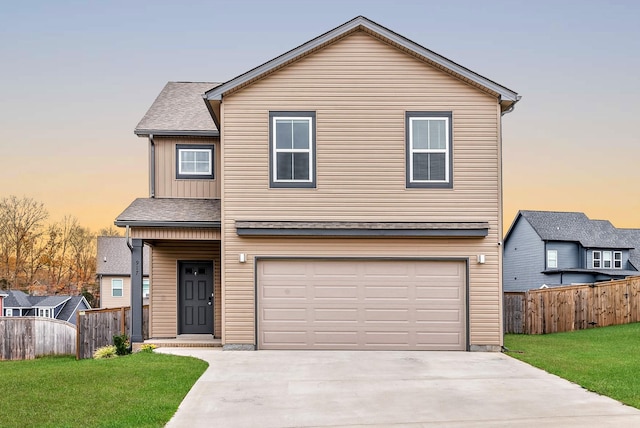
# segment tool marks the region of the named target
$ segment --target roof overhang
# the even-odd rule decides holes
[[[221,225],[219,221],[207,222],[179,222],[161,221],[157,222],[151,221],[139,221],[117,220],[113,223],[119,227],[124,227],[128,226],[133,228],[136,227],[156,227],[179,228],[215,228],[219,229]]]
[[[266,237],[422,237],[445,238],[479,238],[488,236],[489,224],[485,222],[462,223],[458,222],[437,223],[433,222],[326,222],[320,221],[314,222],[280,221],[235,221],[236,231],[239,236]]]
[[[521,98],[516,92],[470,70],[402,36],[362,16],[359,16],[351,20],[249,71],[211,89],[204,94],[205,99],[211,102],[211,108],[221,102],[224,96],[306,55],[358,30],[362,30],[442,70],[490,93],[499,99],[502,111],[507,111]]]
[[[635,276],[640,275],[640,272],[631,270],[615,269],[595,269],[573,268],[568,268],[564,269],[548,269],[541,272],[544,274],[553,274],[576,273],[583,273],[596,275],[619,276]]]
[[[219,131],[215,130],[173,130],[169,131],[165,130],[141,129],[135,129],[134,132],[137,136],[144,137],[148,137],[149,135],[158,136],[185,136],[208,137],[219,137],[220,135]]]

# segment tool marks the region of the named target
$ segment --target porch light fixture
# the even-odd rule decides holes
[[[241,263],[245,263],[246,261],[246,254],[244,253],[240,253],[239,256],[239,262]]]
[[[480,264],[485,264],[485,254],[481,254],[477,255],[477,263]]]

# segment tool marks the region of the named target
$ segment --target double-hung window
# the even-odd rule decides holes
[[[176,179],[214,179],[214,145],[190,145],[178,144],[176,147]]]
[[[13,309],[9,308],[5,308],[5,316],[8,317],[12,317],[13,315]]]
[[[315,187],[315,112],[305,111],[294,111],[290,112],[270,112],[270,187],[304,187],[311,188]]]
[[[612,266],[612,252],[610,251],[603,251],[602,254],[602,267],[606,269],[610,269]]]
[[[557,250],[548,250],[547,253],[547,268],[549,269],[558,267],[558,257]]]
[[[449,188],[453,187],[452,170],[452,112],[406,112],[406,183],[407,187],[432,187]]]
[[[112,283],[111,292],[112,297],[122,297],[123,295],[123,280],[121,279],[112,279]]]
[[[592,257],[593,255],[592,263],[592,267],[595,268],[601,268],[602,259],[601,255],[601,251],[593,251]]]
[[[621,269],[622,267],[622,252],[618,251],[614,251],[613,254],[613,267],[616,269]]]

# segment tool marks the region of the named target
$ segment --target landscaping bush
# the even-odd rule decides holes
[[[139,352],[148,353],[152,353],[155,348],[156,350],[157,346],[154,344],[144,344],[142,345],[141,346]]]
[[[113,342],[115,346],[117,355],[121,356],[130,354],[131,352],[129,338],[125,333],[120,335],[113,335]]]
[[[113,358],[117,357],[117,351],[116,346],[110,345],[109,345],[97,349],[94,353],[93,356],[94,359],[102,359]]]

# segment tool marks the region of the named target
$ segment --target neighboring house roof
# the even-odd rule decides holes
[[[206,136],[219,136],[219,132],[207,108],[207,103],[203,102],[203,94],[208,90],[214,87],[219,83],[195,82],[168,82],[158,96],[152,105],[138,124],[134,132],[140,136],[153,135],[183,135]]]
[[[131,252],[127,245],[127,241],[125,237],[115,237],[99,236],[97,240],[97,251],[96,274],[100,275],[131,276]],[[149,275],[149,250],[147,246],[143,247],[143,275]]]
[[[9,307],[18,308],[24,307],[28,308],[32,306],[32,305],[27,294],[19,290],[7,290],[8,296],[5,298],[4,303],[5,307]]]
[[[514,226],[522,216],[526,219],[543,241],[562,241],[579,242],[584,248],[616,248],[623,249],[634,248],[627,241],[609,221],[603,220],[590,220],[583,212],[561,212],[520,210],[504,239],[507,240]]]
[[[189,227],[220,228],[220,200],[214,199],[155,198],[137,198],[116,218],[115,225],[120,226],[147,227]]]
[[[29,299],[33,307],[56,307],[60,305],[69,300],[71,296],[56,295],[54,296],[30,296]]]
[[[624,277],[629,276],[638,276],[638,271],[634,270],[612,269],[597,269],[591,268],[587,269],[581,268],[564,268],[562,269],[548,269],[542,272],[546,274],[563,273],[576,273],[599,274],[611,276],[615,277],[616,276]]]
[[[485,91],[497,96],[500,100],[503,112],[513,106],[521,98],[517,93],[462,66],[404,37],[362,16],[359,16],[303,44],[298,47],[208,91],[205,96],[209,101],[220,100],[226,94],[232,92],[325,46],[356,31],[362,30],[379,39],[406,52],[406,53],[424,61],[441,70]]]
[[[71,296],[71,297],[57,317],[57,319],[66,321],[71,322],[75,324],[71,319],[74,315],[78,309],[88,309],[91,307],[83,296]]]
[[[618,233],[620,233],[625,238],[629,245],[633,245],[633,248],[630,249],[629,257],[629,261],[636,269],[640,270],[640,229],[618,229]]]

